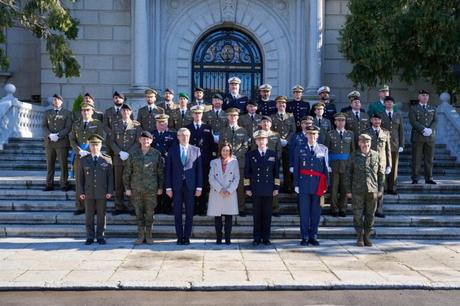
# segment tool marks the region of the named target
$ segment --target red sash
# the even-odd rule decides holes
[[[319,176],[319,181],[316,192],[316,195],[320,197],[324,195],[326,193],[327,189],[327,185],[326,176],[322,173],[317,171],[304,169],[300,169],[300,174],[305,175]]]

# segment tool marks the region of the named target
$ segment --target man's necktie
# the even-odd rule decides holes
[[[127,122],[124,121],[123,124],[125,130],[127,127]]]
[[[375,133],[378,139],[379,136],[379,130],[375,130]]]
[[[254,115],[250,115],[251,120],[253,121],[254,119]]]
[[[94,155],[93,160],[94,165],[97,165],[97,156],[95,156]]]
[[[389,112],[388,115],[391,122],[392,119],[392,112]]]
[[[219,118],[219,111],[215,111],[216,117],[217,118]]]
[[[355,116],[358,121],[360,120],[359,113],[357,112],[355,112]]]
[[[181,161],[183,166],[185,166],[186,160],[186,156],[185,149],[181,149],[181,157],[180,155]]]
[[[313,155],[314,153],[314,146],[310,146],[310,154]]]
[[[321,119],[318,119],[318,125],[321,126]]]
[[[280,119],[283,120],[283,114],[280,114]]]
[[[423,105],[423,110],[426,110],[426,105]]]
[[[343,133],[344,132],[340,131],[340,135],[341,141],[343,138]]]
[[[232,130],[233,135],[235,132],[235,127],[233,125],[231,128]]]
[[[118,108],[116,108],[116,115],[119,115],[120,109]]]
[[[88,123],[86,120],[84,123],[84,129],[88,128],[87,127]]]
[[[149,112],[151,115],[152,111],[152,107],[149,107]]]
[[[261,157],[264,157],[265,156],[265,152],[263,150],[261,153]]]
[[[185,116],[185,111],[182,110],[181,113],[183,114],[181,115],[182,117],[183,120]]]

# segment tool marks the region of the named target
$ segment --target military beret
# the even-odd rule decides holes
[[[101,136],[97,134],[95,134],[91,135],[88,139],[88,141],[91,143],[102,143],[104,140],[105,139]]]
[[[316,134],[320,132],[320,129],[319,128],[315,126],[312,126],[306,129],[306,131],[307,134]]]
[[[262,117],[261,121],[264,120],[266,120],[272,122],[272,120],[270,116],[265,116],[267,115],[263,116]]]
[[[62,96],[58,94],[54,94],[53,97],[54,98],[58,99],[62,101],[63,101],[63,100]]]
[[[155,120],[160,122],[164,121],[168,121],[169,117],[167,114],[158,114],[155,116]]]
[[[382,119],[380,115],[378,113],[374,113],[371,118],[375,118]]]
[[[353,92],[352,90],[349,94],[348,92],[347,98],[356,97],[360,98],[358,97],[360,97],[360,92],[355,90]]]
[[[116,90],[113,94],[113,97],[117,96],[118,97],[119,97],[124,100],[125,100],[125,96],[121,93],[120,93],[117,91]]]
[[[140,137],[146,137],[152,139],[153,139],[153,137],[151,133],[147,131],[142,131]]]
[[[145,95],[152,94],[157,95],[157,91],[153,89],[149,88],[145,90],[144,93]]]
[[[88,103],[83,103],[80,107],[81,110],[88,109],[94,109],[94,106],[92,104]]]
[[[259,86],[259,90],[262,91],[268,91],[272,90],[272,86],[268,84],[261,84],[263,85]]]
[[[324,108],[325,106],[325,104],[320,102],[319,103],[315,103],[313,106],[313,109]]]
[[[424,89],[421,90],[420,89],[418,93],[421,94],[425,94],[429,95],[429,92]]]
[[[324,92],[326,92],[330,93],[330,87],[326,86],[321,86],[317,91],[317,93],[318,95]]]
[[[371,141],[372,137],[367,134],[363,134],[359,135],[358,139],[360,140],[358,141]]]
[[[174,91],[172,89],[168,88],[167,87],[164,91],[164,93],[168,92],[173,95],[174,95]]]
[[[389,91],[390,89],[388,85],[385,84],[381,86],[379,90],[379,92],[384,91]]]
[[[278,96],[275,98],[275,102],[278,103],[287,103],[287,97],[285,96]]]
[[[305,121],[309,121],[313,122],[313,117],[308,115],[307,115],[305,116],[304,116],[301,118],[301,122]]]
[[[204,92],[204,89],[200,87],[196,87],[194,90],[195,92],[199,91]]]
[[[182,97],[188,100],[189,98],[189,97],[186,93],[182,92],[180,92],[179,95],[179,97]]]
[[[258,105],[258,104],[256,100],[251,100],[246,104],[248,105],[252,105],[257,107]]]
[[[391,96],[386,96],[384,99],[384,103],[386,101],[390,101],[394,102],[395,101],[393,97]]]
[[[94,100],[93,96],[89,93],[87,93],[89,92],[85,93],[84,97],[88,97],[92,99],[93,100]]]
[[[232,77],[228,79],[228,83],[231,84],[241,84],[241,80],[237,77]]]
[[[346,115],[344,113],[340,112],[336,114],[335,113],[334,118],[336,120],[346,120]]]
[[[223,101],[223,98],[221,94],[214,94],[212,97],[212,99],[218,99]]]
[[[241,111],[237,108],[230,108],[226,110],[226,114],[229,115],[238,115],[240,112]]]
[[[191,110],[192,113],[203,113],[204,111],[204,107],[200,105],[196,105],[192,107]]]
[[[292,91],[295,92],[303,92],[304,90],[304,88],[300,85],[299,84],[295,85],[293,88],[292,86]]]
[[[258,130],[253,134],[253,138],[255,139],[260,138],[268,138],[268,132],[267,132],[263,130]]]
[[[121,107],[121,109],[129,109],[131,111],[133,110],[131,108],[128,104],[124,103]]]

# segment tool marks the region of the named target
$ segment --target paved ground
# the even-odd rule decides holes
[[[242,291],[232,292],[212,292],[142,291],[103,291],[81,292],[0,292],[1,304],[5,306],[22,305],[46,306],[59,305],[71,306],[76,305],[170,305],[218,305],[222,306],[227,305],[237,306],[242,305],[262,305],[266,306],[279,305],[368,305],[376,306],[405,305],[430,306],[434,305],[457,306],[460,299],[460,291],[430,290],[383,290],[379,291],[371,290],[340,290],[335,291],[280,291],[246,292]]]
[[[460,288],[460,241],[413,241],[379,240],[373,248],[357,248],[352,240],[323,240],[320,247],[302,247],[294,240],[276,240],[271,247],[254,247],[247,241],[238,241],[230,246],[217,246],[213,243],[202,240],[193,240],[191,246],[177,246],[173,240],[156,241],[155,245],[135,247],[128,239],[109,239],[107,245],[84,246],[82,240],[66,239],[44,239],[0,238],[0,289],[6,290],[58,288],[65,289],[154,289],[185,290],[258,290],[336,289],[387,288],[449,289]]]

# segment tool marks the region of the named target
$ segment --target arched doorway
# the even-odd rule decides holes
[[[242,81],[240,88],[242,93],[250,97],[255,97],[258,92],[258,87],[263,83],[263,62],[260,49],[255,41],[246,34],[235,29],[225,28],[216,30],[204,36],[196,46],[193,54],[192,65],[192,89],[198,86],[205,89],[205,97],[210,98],[215,92],[226,92],[228,88],[227,80],[233,76],[239,77]]]

